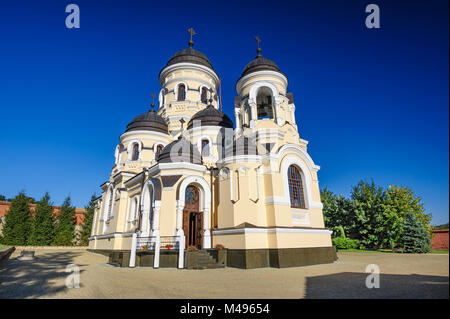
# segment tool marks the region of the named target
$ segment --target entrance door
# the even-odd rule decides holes
[[[194,246],[198,249],[202,249],[202,240],[203,218],[203,213],[199,211],[199,191],[197,187],[190,184],[186,189],[185,201],[185,205],[183,213],[183,230],[186,237],[186,249],[190,246]]]

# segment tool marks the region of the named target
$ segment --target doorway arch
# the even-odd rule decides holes
[[[178,193],[177,210],[177,236],[185,236],[186,247],[188,247],[189,239],[191,238],[191,244],[197,241],[197,245],[203,249],[207,249],[211,248],[210,219],[211,193],[210,187],[204,178],[199,176],[189,176],[182,181],[179,187]],[[188,237],[193,234],[189,232],[190,218],[192,218],[193,227],[191,231],[199,233],[202,236],[194,237]],[[198,244],[198,240],[200,240],[200,244]]]

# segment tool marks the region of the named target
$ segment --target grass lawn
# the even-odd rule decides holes
[[[352,252],[371,253],[393,253],[392,250],[386,249],[375,250],[363,249],[339,249],[336,251],[341,252]],[[434,250],[429,254],[448,254],[449,252],[449,250]]]
[[[432,250],[431,254],[449,254],[449,250]]]
[[[353,252],[370,253],[392,253],[392,251],[390,250],[379,250],[361,249],[339,249],[336,251],[341,252]]]
[[[0,245],[0,249],[3,249],[9,247],[9,246],[1,244]]]

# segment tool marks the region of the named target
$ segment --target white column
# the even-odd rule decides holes
[[[177,236],[184,236],[183,225],[182,226],[183,220],[183,215],[184,203],[183,203],[180,201],[178,201],[177,206],[177,225],[176,223]]]
[[[157,200],[159,201],[155,201],[153,209],[153,211],[152,232],[152,236],[156,236],[159,237],[159,217],[161,205],[161,201]]]
[[[257,114],[256,109],[257,105],[255,100],[253,99],[249,99],[248,102],[250,109],[251,112],[250,127],[251,128],[255,127],[257,122]]]
[[[155,241],[154,239],[155,247],[154,263],[153,267],[155,268],[159,268],[160,256],[160,235],[156,236]]]
[[[129,267],[135,267],[136,250],[137,240],[137,233],[133,233],[132,237],[131,250],[130,258]]]
[[[185,239],[184,234],[183,236],[179,236],[178,239],[179,245],[178,268],[184,268],[184,255]]]
[[[211,242],[210,223],[210,210],[209,208],[205,208],[203,214],[203,248],[206,249],[210,249],[211,247]]]
[[[240,117],[239,115],[240,113],[239,109],[235,109],[235,113],[236,125],[236,129],[240,129],[241,128]]]
[[[293,103],[290,107],[291,115],[291,119],[293,124],[296,125],[295,114],[295,106]]]
[[[278,96],[274,98],[275,102],[276,120],[276,122],[278,126],[282,126],[283,124],[280,114],[280,99]]]
[[[177,222],[176,226],[177,230],[177,240],[179,244],[178,268],[184,268],[184,257],[185,239],[185,235],[183,229],[183,216],[184,202],[180,201],[177,201]]]

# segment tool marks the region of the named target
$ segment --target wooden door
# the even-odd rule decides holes
[[[199,191],[197,187],[190,184],[186,189],[185,201],[185,205],[183,213],[183,229],[186,239],[186,249],[190,246],[194,246],[198,249],[202,249],[202,237],[203,221],[202,214],[199,210]]]

